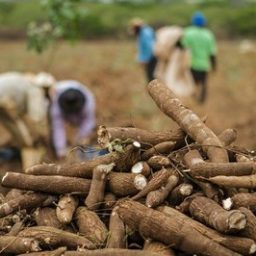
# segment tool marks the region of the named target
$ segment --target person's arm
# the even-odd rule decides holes
[[[62,116],[61,111],[56,98],[55,98],[52,103],[50,110],[50,114],[52,127],[52,134],[53,144],[57,157],[60,158],[65,156],[67,152],[66,143],[66,137],[65,126],[64,121]]]
[[[217,59],[216,55],[211,55],[210,58],[212,69],[214,71],[218,70],[217,69]]]

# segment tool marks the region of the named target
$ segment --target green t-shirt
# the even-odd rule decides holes
[[[198,27],[194,26],[192,26],[185,29],[184,34],[182,39],[182,43],[184,47],[190,50],[192,60],[191,61],[191,68],[195,70],[202,71],[209,71],[211,67],[210,58],[211,55],[215,55],[217,50],[216,47],[215,38],[212,32],[205,28]]]

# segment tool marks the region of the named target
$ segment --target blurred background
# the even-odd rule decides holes
[[[218,71],[210,74],[208,99],[203,105],[190,98],[183,99],[184,104],[195,111],[200,117],[207,116],[207,124],[218,134],[226,128],[235,128],[238,132],[237,144],[250,149],[255,149],[256,145],[256,49],[255,39],[256,31],[256,1],[250,0],[154,0],[140,0],[68,1],[56,18],[55,11],[66,1],[28,0],[0,0],[0,72],[15,71],[36,73],[42,71],[49,72],[58,80],[74,79],[86,85],[94,93],[96,100],[96,109],[97,125],[116,126],[130,125],[150,130],[167,130],[175,127],[175,123],[160,112],[147,93],[143,70],[139,68],[136,62],[136,40],[127,34],[127,24],[132,17],[137,16],[142,18],[155,29],[165,25],[179,25],[183,27],[189,25],[192,13],[197,10],[202,11],[207,18],[207,25],[215,34],[218,47]],[[56,30],[52,31],[52,27],[47,26],[49,21],[58,25]],[[1,128],[2,140],[7,138],[8,132]],[[66,19],[72,22],[65,23]],[[50,161],[49,157],[44,161]]]

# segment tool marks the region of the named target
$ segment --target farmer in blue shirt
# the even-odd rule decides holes
[[[154,79],[154,72],[156,65],[157,61],[155,56],[154,55],[153,50],[155,42],[155,34],[154,30],[150,26],[146,25],[142,19],[138,18],[135,18],[131,20],[129,26],[130,24],[129,29],[131,33],[137,36],[137,42],[138,52],[137,61],[144,67],[146,75],[148,82]]]

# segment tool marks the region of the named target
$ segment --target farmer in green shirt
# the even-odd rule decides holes
[[[191,72],[194,79],[196,85],[200,86],[200,92],[199,101],[204,102],[206,98],[207,94],[207,77],[208,73],[211,69],[216,71],[216,45],[215,38],[213,34],[209,29],[205,28],[206,22],[204,15],[200,12],[196,12],[192,17],[192,26],[186,28],[182,39],[182,43],[183,47],[189,49],[191,56]]]

